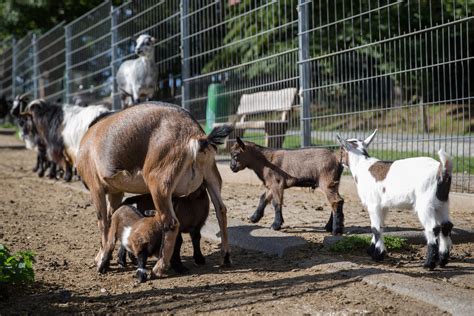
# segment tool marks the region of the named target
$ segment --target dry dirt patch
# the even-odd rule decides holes
[[[320,228],[329,215],[329,209],[309,192],[292,191],[288,193],[284,211],[287,231],[301,236],[309,241],[308,245],[283,258],[279,258],[234,248],[232,253],[233,265],[230,269],[219,269],[219,245],[203,240],[202,245],[207,264],[202,267],[193,266],[189,238],[185,238],[183,258],[191,273],[182,277],[171,273],[169,277],[137,285],[134,280],[133,267],[121,272],[113,262],[112,271],[105,275],[98,275],[93,266],[93,258],[99,245],[99,237],[94,210],[87,195],[62,185],[61,181],[39,180],[30,170],[34,161],[33,152],[0,149],[0,241],[13,250],[30,249],[37,254],[36,283],[20,291],[14,290],[8,299],[0,302],[0,313],[52,313],[75,312],[106,313],[110,312],[237,313],[290,313],[341,312],[348,313],[383,312],[439,314],[443,311],[429,305],[362,282],[363,275],[392,271],[440,282],[450,282],[473,290],[472,280],[464,277],[472,268],[472,244],[456,245],[453,261],[448,269],[431,273],[420,269],[424,247],[416,247],[401,253],[391,254],[390,259],[381,264],[372,264],[364,254],[332,254],[322,249],[320,242],[326,234]],[[224,199],[229,208],[229,216],[243,219],[256,207],[258,186],[224,185]],[[368,220],[360,210],[352,209],[350,200],[346,212],[349,225],[367,226]],[[323,210],[315,211],[303,218],[298,218],[298,210],[312,208],[323,205]],[[270,226],[273,215],[270,209],[261,224]],[[408,221],[397,225],[409,226],[412,222]]]

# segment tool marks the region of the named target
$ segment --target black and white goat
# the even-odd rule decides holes
[[[368,252],[375,261],[382,260],[386,251],[382,235],[386,214],[389,208],[415,209],[424,230],[428,245],[427,255],[424,267],[433,270],[438,263],[442,268],[447,264],[452,243],[450,236],[453,225],[450,220],[448,200],[453,166],[452,161],[442,149],[438,152],[440,162],[428,157],[409,158],[393,161],[383,161],[369,156],[367,149],[375,137],[377,129],[371,135],[364,140],[352,139],[344,139],[337,135],[337,139],[341,145],[341,155],[343,163],[349,168],[356,183],[359,196],[363,205],[368,209],[373,236],[371,245]]]
[[[136,45],[135,52],[138,56],[138,58],[125,61],[119,67],[116,77],[118,88],[121,92],[122,108],[129,106],[145,101],[151,100],[154,93],[157,80],[157,72],[154,54],[154,48],[155,38],[149,35],[143,34],[138,37]]]
[[[79,148],[80,143],[90,124],[94,119],[103,113],[109,110],[105,107],[100,105],[87,107],[52,104],[42,99],[37,99],[29,103],[22,115],[24,118],[31,118],[41,138],[46,145],[48,156],[51,160],[65,170],[64,180],[70,181],[72,177],[72,166],[74,165]],[[55,177],[55,171],[53,167],[50,170],[50,177]]]
[[[19,128],[19,133],[20,137],[25,143],[26,148],[32,150],[36,151],[37,155],[36,165],[33,169],[33,172],[38,172],[38,177],[43,177],[45,172],[49,168],[55,168],[55,166],[51,166],[51,163],[47,157],[47,150],[45,142],[41,138],[31,117],[19,115],[24,111],[28,103],[29,97],[28,93],[27,94],[19,95],[14,99],[10,114],[14,119]]]

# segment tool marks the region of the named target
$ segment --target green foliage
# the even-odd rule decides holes
[[[34,282],[34,275],[33,264],[35,261],[33,252],[27,251],[20,251],[15,254],[11,254],[9,250],[2,244],[0,244],[0,283],[15,284],[23,284],[27,283]]]
[[[62,21],[69,22],[80,16],[102,3],[104,0],[65,0],[61,1],[53,0],[5,0],[0,2],[0,39],[5,39],[12,36],[17,38],[21,38],[26,35],[29,31],[35,31],[46,32]],[[120,1],[113,1],[116,3],[122,2]]]
[[[344,253],[361,250],[364,250],[370,246],[371,240],[371,236],[345,236],[340,240],[333,245],[328,249],[332,252]],[[385,245],[388,250],[393,251],[402,249],[407,246],[406,239],[398,237],[390,236],[383,236]]]

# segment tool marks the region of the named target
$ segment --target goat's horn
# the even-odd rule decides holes
[[[28,92],[26,93],[25,93],[19,96],[19,99],[22,100],[32,95]]]

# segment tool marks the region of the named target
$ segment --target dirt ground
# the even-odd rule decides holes
[[[0,241],[13,251],[29,249],[37,254],[35,267],[36,283],[20,290],[10,290],[11,296],[0,303],[0,314],[23,313],[43,314],[62,313],[161,313],[304,314],[327,313],[347,314],[358,313],[443,314],[437,307],[368,284],[363,280],[363,276],[392,271],[442,283],[447,282],[460,288],[474,290],[473,278],[463,278],[473,270],[473,243],[455,245],[448,268],[429,272],[421,269],[425,247],[415,245],[396,253],[390,253],[388,259],[378,264],[371,262],[365,253],[335,254],[323,249],[321,241],[328,234],[321,229],[329,214],[329,209],[321,194],[298,189],[288,190],[283,211],[285,219],[284,231],[305,238],[309,244],[282,258],[236,248],[232,249],[232,268],[219,269],[219,245],[203,239],[202,248],[207,261],[206,266],[194,266],[192,259],[192,248],[186,235],[183,247],[183,260],[191,273],[184,275],[177,275],[171,272],[168,277],[137,284],[134,279],[134,268],[129,267],[121,271],[113,259],[111,271],[101,276],[95,270],[93,259],[99,246],[99,235],[94,211],[88,195],[63,185],[62,181],[40,179],[30,171],[35,158],[34,153],[24,150],[0,149]],[[257,186],[224,183],[223,196],[229,210],[228,216],[245,221],[256,206],[261,188]],[[367,230],[369,219],[356,200],[346,199],[346,226],[350,229]],[[415,215],[405,212],[402,217],[396,212],[388,218],[387,227],[420,228]],[[464,227],[473,227],[474,213],[452,210],[453,223],[462,222]],[[274,218],[270,208],[260,224],[268,227]],[[150,259],[149,268],[155,263],[155,259]]]

